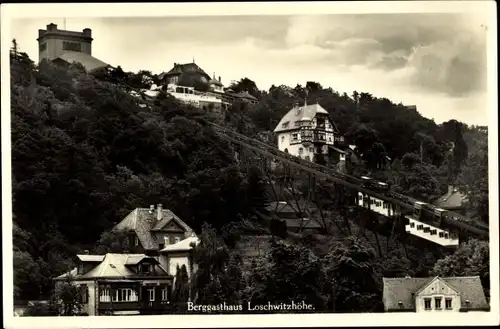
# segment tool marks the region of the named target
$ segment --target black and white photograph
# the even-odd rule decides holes
[[[497,5],[492,1],[369,1],[359,2],[32,4],[2,4],[2,193],[4,328],[52,328],[72,325],[90,328],[242,326],[434,325],[499,324],[498,222]]]

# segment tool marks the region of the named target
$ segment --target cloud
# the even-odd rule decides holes
[[[486,90],[486,50],[485,35],[480,30],[481,19],[470,15],[444,14],[412,14],[390,15],[375,15],[300,16],[290,19],[286,37],[286,44],[296,46],[302,44],[315,45],[330,51],[330,55],[326,57],[329,65],[364,65],[368,69],[381,70],[389,72],[403,68],[407,69],[406,83],[411,85],[416,89],[429,92],[445,93],[452,97],[459,97]]]

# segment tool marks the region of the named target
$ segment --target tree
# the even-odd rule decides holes
[[[187,308],[187,303],[189,299],[190,289],[188,273],[185,265],[179,268],[178,264],[177,267],[174,284],[174,288],[172,296],[172,301],[174,308],[174,313],[185,313]]]
[[[468,155],[469,156],[457,180],[460,189],[467,194],[467,202],[468,208],[472,216],[477,217],[487,224],[489,221],[489,185],[488,154],[487,143],[484,143]]]
[[[137,235],[133,231],[133,235],[125,231],[107,231],[102,234],[95,247],[92,253],[94,254],[103,255],[107,253],[133,253],[135,248],[131,242],[131,236],[134,237]]]
[[[316,312],[326,311],[326,296],[324,296],[325,279],[322,267],[321,261],[310,249],[297,245],[288,245],[279,241],[271,241],[271,248],[267,254],[253,267],[249,276],[249,285],[246,290],[246,299],[254,304],[264,304],[270,301],[276,304],[303,301],[308,304],[314,305]]]
[[[488,242],[474,239],[470,239],[458,247],[453,254],[449,255],[444,258],[438,260],[435,264],[431,274],[432,275],[444,277],[451,276],[479,276],[488,296],[489,295],[490,283],[490,277],[489,246]]]
[[[204,224],[202,228],[202,232],[200,236],[200,243],[193,250],[193,261],[197,265],[197,269],[193,276],[193,297],[195,304],[215,305],[225,302],[228,304],[238,304],[241,300],[241,293],[243,289],[243,278],[241,272],[241,259],[235,251],[231,252],[214,230],[208,224]]]
[[[325,257],[324,264],[327,277],[333,289],[329,307],[336,312],[348,313],[355,312],[372,312],[381,310],[381,281],[378,275],[379,270],[376,261],[376,255],[374,250],[364,245],[361,240],[353,237],[349,237],[344,241],[333,246],[329,254]]]
[[[82,311],[82,296],[83,290],[74,284],[73,278],[71,275],[67,275],[64,281],[58,282],[55,287],[54,292],[53,298],[61,316],[72,316],[79,315]]]

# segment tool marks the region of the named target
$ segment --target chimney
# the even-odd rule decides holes
[[[162,204],[158,204],[157,207],[157,219],[159,222],[162,218],[163,213],[162,212],[163,208],[162,210]]]
[[[51,24],[47,25],[47,31],[56,31],[57,29],[57,25],[53,23],[49,23]]]
[[[84,250],[84,254],[87,255],[89,255],[89,250]]]
[[[218,77],[219,82],[221,82],[221,76]]]
[[[39,29],[38,32],[38,36],[40,37],[44,34],[45,34],[46,31],[42,29]]]
[[[91,37],[92,33],[92,32],[90,28],[87,28],[83,29],[83,35],[87,37]]]

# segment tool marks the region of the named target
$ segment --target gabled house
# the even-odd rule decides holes
[[[161,85],[167,85],[171,84],[178,85],[181,80],[188,79],[194,83],[196,82],[206,84],[211,80],[210,76],[193,61],[192,63],[188,63],[184,64],[175,63],[172,69],[167,72],[164,72],[158,75]]]
[[[287,201],[274,201],[267,204],[265,213],[268,215],[274,215],[281,221],[286,223],[287,230],[296,233],[310,232],[311,233],[322,233],[322,226],[318,223],[316,219],[307,216],[306,209],[307,205],[303,202],[299,202],[300,211],[296,204],[289,204]]]
[[[65,283],[69,278],[71,283],[79,287],[80,291],[80,301],[83,308],[81,313],[91,315],[159,314],[168,313],[172,289],[173,276],[168,274],[155,258],[144,254],[121,254],[109,253],[105,255],[91,255],[87,254],[77,255],[77,267],[69,272],[59,276],[54,279],[56,286]]]
[[[180,241],[180,242],[166,246],[164,249],[160,250],[159,262],[170,274],[175,275],[178,267],[180,268],[185,264],[189,279],[196,270],[196,266],[193,261],[192,254],[193,246],[197,246],[200,242],[199,238],[192,236]]]
[[[479,276],[473,277],[439,277],[417,278],[383,278],[383,298],[384,308],[386,312],[415,312],[419,313],[432,312],[458,312],[481,311],[489,311],[490,308],[486,299],[482,285]]]
[[[314,161],[329,154],[329,146],[336,145],[344,141],[344,138],[339,132],[335,124],[330,118],[328,112],[317,103],[312,105],[296,106],[283,116],[279,123],[273,131],[277,135],[278,141],[278,148],[282,151],[290,154],[310,161]]]
[[[163,208],[162,204],[158,204],[156,208],[152,205],[148,208],[137,208],[132,211],[119,223],[112,230],[125,232],[129,233],[130,241],[132,246],[144,251],[144,253],[153,256],[158,256],[160,250],[164,249],[167,245],[175,244],[191,236],[196,236],[193,230],[183,221],[170,210]]]

